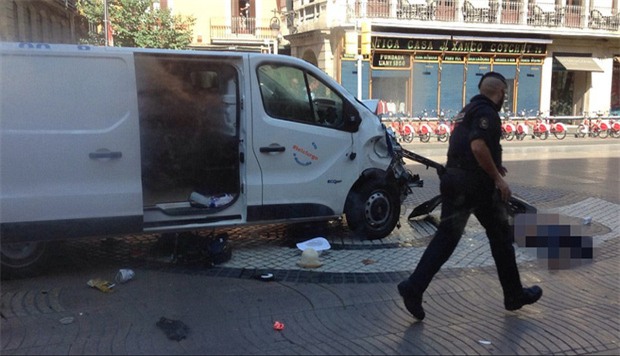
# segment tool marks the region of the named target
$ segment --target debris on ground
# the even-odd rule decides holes
[[[283,330],[284,328],[284,324],[278,321],[275,321],[273,326],[274,330],[279,331]]]
[[[87,283],[88,286],[98,289],[103,292],[108,293],[113,291],[112,288],[116,285],[110,282],[99,278],[94,278],[96,279],[90,279]]]
[[[186,338],[189,331],[189,327],[179,320],[175,320],[169,319],[165,317],[161,317],[159,321],[156,324],[156,326],[163,330],[167,337],[172,340],[179,341]]]

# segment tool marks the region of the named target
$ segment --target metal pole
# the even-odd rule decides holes
[[[107,47],[109,43],[108,42],[108,4],[107,0],[104,0],[104,26],[105,46]]]
[[[358,55],[357,58],[357,98],[362,101],[362,55]]]

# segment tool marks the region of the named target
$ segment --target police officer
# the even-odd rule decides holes
[[[542,295],[542,289],[537,286],[524,288],[521,283],[516,261],[506,203],[511,195],[511,191],[504,177],[507,171],[502,165],[500,138],[501,134],[501,122],[498,113],[502,107],[506,93],[507,85],[505,78],[501,74],[494,72],[487,72],[481,79],[478,86],[481,93],[473,97],[457,116],[453,133],[450,138],[446,171],[440,177],[440,192],[442,197],[441,218],[437,231],[410,277],[398,285],[398,290],[408,311],[418,320],[424,319],[425,313],[422,304],[422,295],[435,275],[452,254],[459,241],[470,216],[473,213],[485,229],[503,291],[505,309],[516,310],[527,304],[535,303]]]

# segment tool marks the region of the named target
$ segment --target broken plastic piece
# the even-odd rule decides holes
[[[312,239],[298,243],[296,244],[297,248],[301,250],[302,251],[306,250],[308,248],[312,248],[316,251],[319,252],[321,251],[330,249],[331,247],[328,241],[323,237],[317,237]]]

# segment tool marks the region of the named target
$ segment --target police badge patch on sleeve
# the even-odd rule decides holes
[[[485,130],[487,129],[489,125],[489,121],[488,118],[484,117],[481,117],[479,121],[479,126],[480,128]]]

